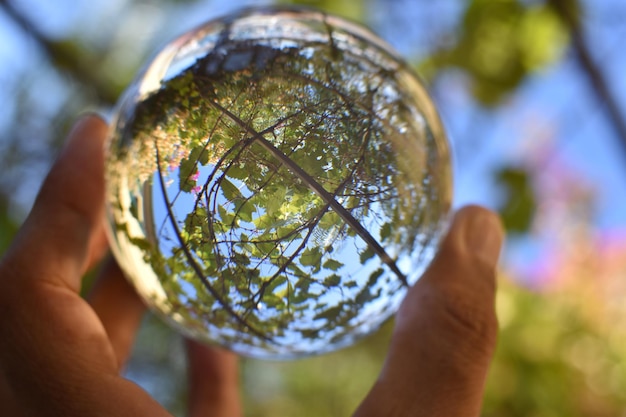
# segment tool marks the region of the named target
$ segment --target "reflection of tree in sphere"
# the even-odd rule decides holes
[[[450,202],[450,176],[447,149],[439,121],[425,91],[407,67],[389,52],[389,47],[361,27],[317,12],[265,8],[212,22],[180,38],[160,53],[122,101],[112,134],[107,171],[112,245],[121,266],[151,307],[192,337],[215,342],[244,354],[262,357],[288,357],[336,349],[375,329],[396,310],[409,284],[413,284],[434,254]]]

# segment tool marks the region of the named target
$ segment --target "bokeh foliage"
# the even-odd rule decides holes
[[[567,33],[557,14],[546,4],[536,4],[526,5],[516,0],[471,0],[468,5],[461,23],[458,41],[451,47],[435,53],[430,59],[435,71],[439,71],[443,67],[452,66],[460,68],[470,76],[473,82],[473,94],[478,101],[488,106],[496,106],[508,95],[515,91],[520,84],[534,71],[542,68],[558,59],[567,38]]]
[[[67,20],[66,29],[56,32],[18,1],[1,0],[0,11],[16,30],[15,44],[31,52],[26,65],[18,59],[3,64],[10,70],[3,72],[3,89],[14,99],[7,102],[0,125],[0,250],[4,251],[32,201],[33,195],[75,116],[88,108],[107,112],[151,50],[182,30],[148,30],[148,19],[135,28],[143,28],[132,43],[108,24],[116,19]],[[605,299],[597,295],[600,283],[584,273],[565,286],[545,292],[524,288],[503,272],[497,301],[502,333],[488,384],[483,415],[492,417],[573,416],[617,416],[626,408],[626,335],[626,329],[618,325],[623,316],[609,316],[602,307]],[[531,78],[561,61],[586,22],[585,5],[575,0],[530,1],[514,0],[459,0],[461,12],[454,31],[446,41],[429,49],[431,54],[406,58],[415,64],[436,92],[439,81],[452,71],[460,71],[467,79],[472,100],[487,112],[499,110]],[[289,363],[243,361],[242,372],[247,414],[255,417],[281,415],[314,416],[348,416],[376,378],[383,361],[392,323],[378,334],[352,348],[325,356]],[[127,375],[140,382],[174,413],[184,415],[184,363],[179,338],[150,316],[142,329]],[[535,172],[522,165],[505,165],[492,171],[493,181],[499,185],[501,210],[508,229],[519,236],[531,233],[540,199],[536,194]],[[196,1],[159,0],[150,5],[139,2],[127,2],[117,19],[129,27],[138,16],[178,14],[200,9],[210,16],[210,6],[198,6]],[[360,21],[371,21],[374,0],[309,1],[281,1],[317,7]],[[586,68],[595,86],[603,85],[598,73]],[[456,140],[471,143],[476,131]],[[584,56],[584,44],[574,43],[580,56]],[[422,1],[419,8],[435,7],[433,2]]]

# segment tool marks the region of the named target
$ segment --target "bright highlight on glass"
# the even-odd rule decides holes
[[[451,201],[451,177],[447,144],[439,119],[428,95],[409,67],[382,41],[361,26],[317,11],[280,8],[249,9],[211,22],[178,38],[158,54],[120,101],[108,146],[107,177],[111,246],[120,266],[150,307],[184,334],[205,342],[216,343],[244,355],[265,358],[289,358],[336,350],[375,330],[396,311],[409,286],[415,282],[435,254]]]

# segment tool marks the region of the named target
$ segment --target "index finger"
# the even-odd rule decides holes
[[[31,212],[2,263],[28,273],[22,274],[23,279],[44,280],[57,285],[67,286],[77,293],[80,289],[81,278],[87,268],[93,253],[101,249],[103,236],[104,198],[104,143],[107,132],[107,124],[98,117],[91,115],[82,118],[75,126],[69,136],[67,144],[54,164],[44,182]]]

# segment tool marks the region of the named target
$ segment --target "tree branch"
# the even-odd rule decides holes
[[[595,63],[589,48],[585,39],[582,27],[575,11],[572,6],[572,0],[549,0],[549,3],[557,13],[570,32],[572,45],[574,51],[579,64],[584,71],[595,95],[604,106],[611,124],[621,145],[625,156],[626,156],[626,121],[618,103],[612,92],[604,75],[599,66]]]
[[[208,280],[201,268],[196,262],[187,245],[183,238],[178,226],[173,212],[171,203],[168,198],[164,180],[160,167],[161,164],[158,145],[155,140],[156,157],[157,161],[157,172],[162,193],[170,222],[183,251],[190,265],[204,286],[210,294],[234,320],[253,334],[266,342],[275,343],[272,339],[257,329],[240,316],[233,308],[213,287]]]
[[[22,31],[32,38],[39,46],[46,57],[58,71],[67,73],[71,79],[75,80],[88,89],[94,92],[98,100],[101,104],[110,105],[114,104],[117,100],[119,93],[118,89],[114,87],[98,76],[96,71],[97,65],[82,58],[79,53],[64,42],[58,42],[48,39],[48,37],[7,0],[0,0],[0,9],[20,27]]]
[[[388,266],[397,276],[404,286],[409,287],[406,276],[402,273],[395,262],[380,244],[352,215],[347,209],[337,202],[335,198],[297,164],[284,154],[250,126],[244,122],[231,112],[222,106],[216,100],[209,103],[215,107],[248,132],[261,146],[282,163],[300,179],[310,189],[320,197],[353,229],[378,256],[382,262]]]

